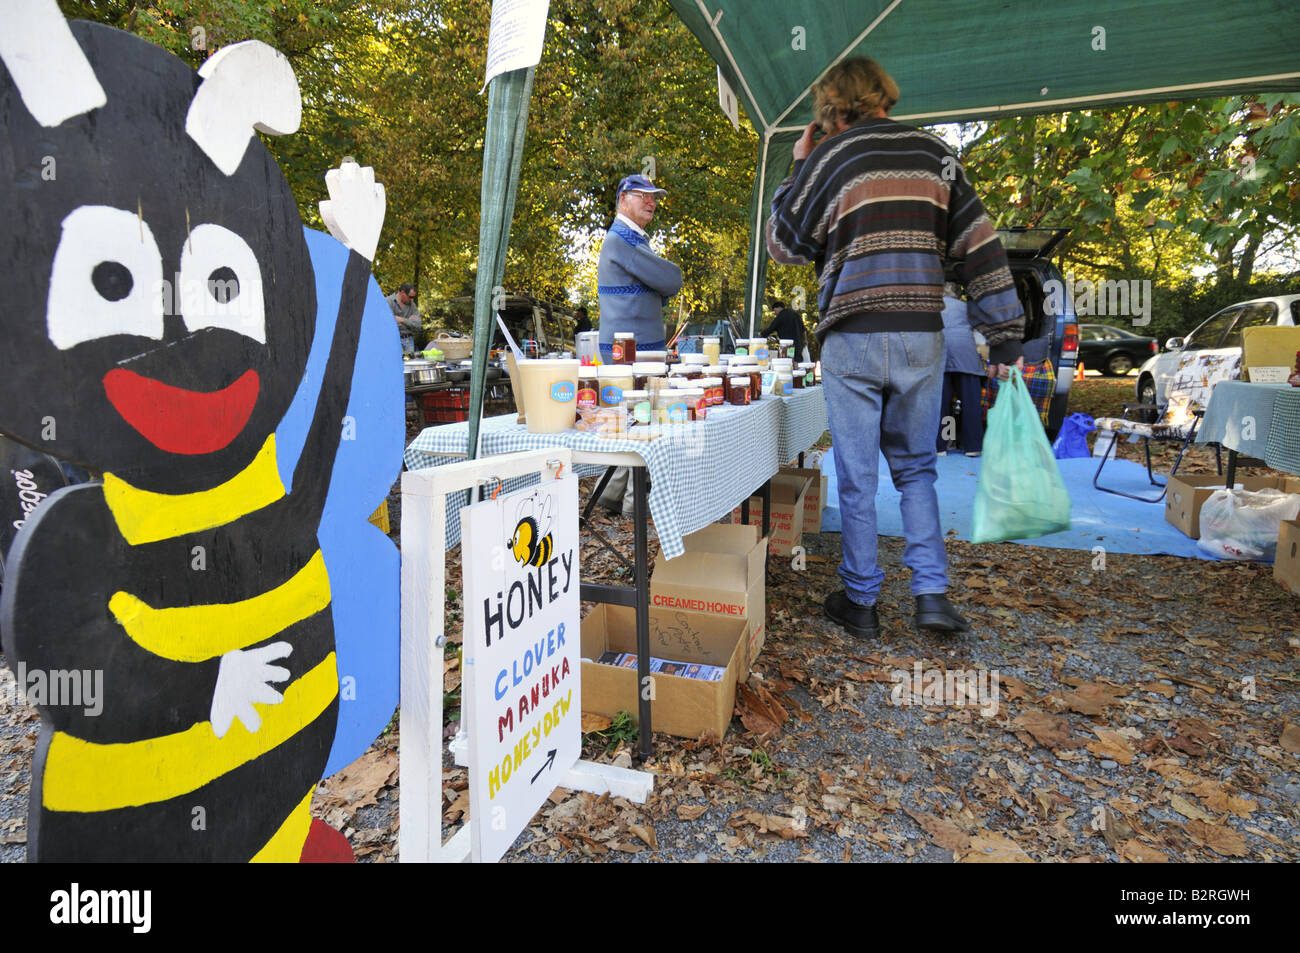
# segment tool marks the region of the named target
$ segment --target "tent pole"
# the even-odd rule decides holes
[[[758,309],[758,301],[761,283],[759,274],[766,269],[760,266],[761,244],[764,240],[762,226],[765,189],[765,180],[771,134],[770,130],[764,132],[763,146],[757,172],[757,201],[755,202],[753,228],[753,243],[751,249],[752,274],[747,307],[749,318],[748,337],[754,337],[755,319]]]

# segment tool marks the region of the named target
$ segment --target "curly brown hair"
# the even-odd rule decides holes
[[[887,112],[898,102],[899,88],[887,72],[875,61],[865,57],[853,57],[844,60],[832,67],[812,88],[814,115],[827,132],[832,132],[838,119],[850,125],[883,109]]]

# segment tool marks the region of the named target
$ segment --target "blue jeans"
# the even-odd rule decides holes
[[[945,361],[943,332],[829,333],[821,351],[824,386],[834,451],[842,525],[843,561],[838,570],[851,600],[861,605],[875,605],[885,575],[877,563],[877,525],[875,509],[879,457],[882,451],[901,497],[901,514],[906,541],[904,560],[912,571],[911,590],[914,595],[947,592],[947,565],[934,486],[936,478],[935,423],[938,419]]]

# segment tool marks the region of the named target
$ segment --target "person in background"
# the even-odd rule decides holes
[[[398,326],[403,355],[410,355],[415,353],[415,336],[422,331],[422,321],[415,302],[416,290],[411,283],[402,283],[396,292],[386,298],[389,304]]]
[[[846,588],[828,595],[823,608],[830,619],[860,638],[877,638],[881,632],[876,605],[885,575],[878,565],[875,502],[880,452],[885,454],[900,501],[917,628],[940,633],[969,632],[969,624],[948,601],[947,562],[935,488],[937,460],[934,441],[945,363],[942,312],[945,258],[975,302],[996,374],[1004,378],[1019,360],[1025,319],[1002,246],[956,154],[937,136],[886,118],[899,97],[898,86],[879,64],[861,56],[837,62],[813,87],[814,120],[793,148],[794,168],[775,193],[765,238],[772,259],[781,264],[816,264],[818,276],[822,373],[841,503],[843,559],[838,572]]]
[[[644,175],[630,175],[619,183],[616,200],[617,214],[604,239],[598,261],[597,280],[601,323],[599,341],[603,360],[611,360],[614,333],[633,332],[638,350],[665,350],[663,311],[664,304],[682,288],[682,273],[678,266],[658,256],[651,250],[645,229],[657,209],[657,195],[667,193]]]
[[[577,334],[591,331],[592,327],[587,308],[584,306],[576,309],[575,314],[576,319],[575,331],[575,335]]]
[[[794,340],[794,354],[804,355],[803,360],[807,359],[804,347],[804,331],[802,319],[798,312],[788,307],[778,298],[773,296],[768,299],[769,307],[773,310],[774,316],[768,326],[760,332],[764,337],[774,334],[780,339]]]
[[[967,456],[976,457],[982,453],[983,425],[980,407],[983,378],[987,368],[977,349],[966,303],[961,299],[959,287],[953,282],[945,282],[942,316],[946,358],[937,445],[939,455],[944,455],[950,448],[944,431],[951,432],[948,417],[954,395],[960,402],[960,446]]]

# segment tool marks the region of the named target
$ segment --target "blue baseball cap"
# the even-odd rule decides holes
[[[619,183],[617,196],[621,197],[623,193],[633,190],[651,193],[661,193],[666,194],[666,190],[655,186],[651,179],[643,175],[636,174],[626,177]]]

